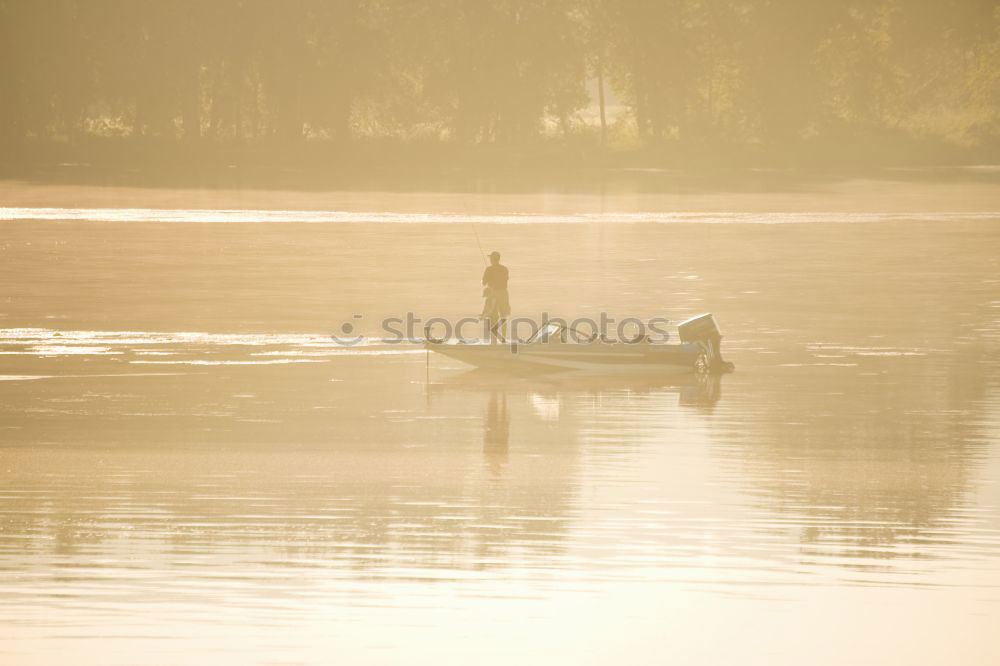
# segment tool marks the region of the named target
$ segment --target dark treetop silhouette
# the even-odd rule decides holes
[[[618,150],[642,148],[649,160],[681,155],[709,161],[750,154],[769,161],[795,155],[848,155],[857,160],[934,161],[996,157],[1000,139],[1000,10],[992,0],[851,1],[847,0],[722,0],[718,2],[607,0],[499,0],[491,2],[354,0],[278,3],[262,0],[175,1],[98,0],[0,1],[0,142],[12,164],[43,145],[87,143],[88,161],[136,141],[160,151],[178,141],[215,151],[252,146],[263,155],[284,155],[304,145],[328,145],[338,153],[346,143],[377,142],[378,151],[416,141],[423,145],[529,146],[548,136],[551,151],[575,159],[589,146],[603,141]]]

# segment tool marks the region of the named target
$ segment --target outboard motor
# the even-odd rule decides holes
[[[708,313],[692,317],[678,324],[678,332],[681,342],[699,344],[705,351],[709,372],[718,373],[732,372],[735,368],[734,364],[723,359],[721,353],[721,343],[722,335],[712,314]]]

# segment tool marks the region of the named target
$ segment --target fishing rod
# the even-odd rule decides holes
[[[484,260],[484,264],[489,265],[489,263],[487,259],[476,228],[475,223],[473,223],[473,230],[481,255]]]

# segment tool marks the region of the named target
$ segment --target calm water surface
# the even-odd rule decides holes
[[[1000,664],[1000,218],[998,200],[981,194],[962,211],[790,210],[801,201],[776,200],[771,219],[761,205],[692,219],[635,205],[617,217],[583,200],[498,213],[471,194],[458,212],[481,212],[477,229],[484,245],[504,251],[516,314],[684,316],[709,309],[718,315],[736,374],[674,383],[644,377],[523,379],[478,372],[379,339],[381,316],[459,317],[478,312],[481,260],[472,228],[435,206],[333,213],[158,212],[129,202],[130,214],[93,207],[10,205],[0,215],[0,662],[7,664],[348,663],[819,663]],[[327,337],[346,320],[369,338],[348,350]]]

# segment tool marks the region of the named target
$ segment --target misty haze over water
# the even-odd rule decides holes
[[[0,664],[274,664],[951,664],[1000,664],[1000,65],[1000,10],[994,0],[719,0],[264,1],[0,0]],[[400,342],[384,324],[409,318],[474,322],[501,316],[509,303],[512,318],[668,321],[669,345],[532,343],[426,344],[419,326]],[[505,371],[531,354],[577,371],[528,374]],[[502,368],[470,370],[483,357]]]
[[[4,500],[0,649],[12,663],[125,663],[179,660],[210,650],[222,661],[322,662],[332,654],[365,664],[453,658],[500,664],[528,653],[543,661],[598,663],[624,648],[630,661],[790,661],[936,663],[960,646],[962,663],[991,663],[1000,556],[998,349],[1000,337],[996,184],[978,180],[929,183],[854,180],[795,192],[674,192],[597,195],[518,193],[201,191],[4,183],[1,341]],[[358,312],[362,333],[375,337],[378,318],[407,311],[457,318],[476,311],[481,260],[467,216],[485,245],[504,249],[516,312],[682,317],[710,309],[720,319],[737,373],[719,378],[523,378],[469,372],[451,360],[428,360],[418,346],[335,346],[328,333]],[[833,635],[845,642],[819,656],[811,646]]]

